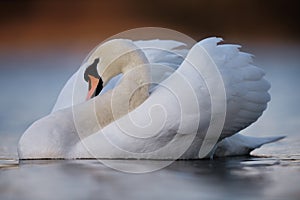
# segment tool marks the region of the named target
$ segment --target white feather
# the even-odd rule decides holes
[[[198,134],[189,149],[182,158],[198,158],[198,152],[211,117],[210,98],[206,84],[202,77],[184,60],[188,53],[188,57],[202,66],[204,71],[211,70],[205,64],[213,60],[221,74],[225,86],[227,110],[225,122],[220,139],[231,136],[256,121],[266,108],[270,97],[268,92],[270,85],[264,78],[264,71],[252,64],[252,55],[239,51],[240,45],[219,44],[223,39],[214,37],[201,40],[196,46],[203,48],[208,54],[197,55],[193,49],[188,52],[185,44],[176,41],[166,40],[135,41],[135,44],[142,48],[150,63],[165,65],[177,70],[189,83],[195,92],[201,112],[201,120],[197,131],[191,128],[195,120],[192,115],[186,115],[182,118],[177,101],[162,87],[153,88],[150,97],[139,107],[127,116],[142,124],[148,121],[148,112],[156,104],[163,105],[168,117],[164,126],[150,142],[144,142],[137,138],[133,139],[122,133],[117,124],[122,119],[112,123],[103,129],[81,141],[76,134],[71,106],[84,102],[87,89],[87,85],[83,78],[84,71],[88,63],[83,64],[64,86],[50,115],[38,121],[26,131],[19,143],[19,153],[21,158],[31,158],[50,157],[48,152],[53,152],[50,156],[54,158],[61,157],[66,158],[91,157],[90,153],[85,148],[82,143],[88,146],[95,156],[105,158],[163,158],[163,159],[176,157],[194,135]],[[223,140],[219,146],[218,155],[239,155],[261,145],[279,139],[275,138],[263,140],[249,139],[239,135]],[[191,98],[174,73],[166,70],[162,75],[158,74],[165,84],[173,89],[184,101],[189,102]],[[127,148],[142,154],[127,154],[109,143],[107,139],[115,142],[121,147]],[[148,154],[146,153],[164,145],[169,142],[164,151],[156,154]],[[120,76],[109,82],[104,91],[113,88],[120,78]],[[34,133],[43,133],[44,135],[36,134],[38,138],[29,137]],[[206,77],[213,85],[213,77]],[[183,127],[179,127],[180,120],[184,120]],[[247,151],[240,150],[247,146]],[[212,86],[216,88],[221,87],[217,85]],[[191,113],[198,111],[193,109]],[[155,116],[159,119],[159,113]]]

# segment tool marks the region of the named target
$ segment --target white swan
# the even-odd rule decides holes
[[[37,121],[26,130],[19,142],[18,149],[20,159],[31,158],[130,158],[173,159],[182,158],[195,159],[199,158],[199,151],[203,142],[226,139],[218,144],[215,153],[219,155],[238,155],[247,153],[263,144],[277,140],[282,137],[273,137],[265,139],[252,138],[235,134],[259,118],[265,109],[270,98],[268,91],[270,84],[263,78],[264,72],[260,69],[252,65],[251,55],[239,51],[237,45],[217,45],[221,40],[217,38],[209,38],[199,42],[190,50],[183,48],[184,44],[174,41],[141,41],[135,42],[120,39],[107,42],[97,48],[88,58],[81,68],[72,76],[63,89],[51,114]],[[227,112],[221,135],[207,138],[205,134],[209,126],[212,115],[210,98],[212,94],[207,85],[207,79],[212,85],[213,90],[220,88],[219,81],[214,85],[214,74],[204,80],[198,70],[211,70],[212,63],[216,66],[220,73],[226,92],[225,104]],[[84,73],[88,67],[95,63],[98,58],[97,71],[104,84],[109,83],[102,94],[89,101],[85,101],[88,85],[84,80]],[[147,71],[147,67],[142,67],[148,63],[164,64],[177,69],[173,74],[171,69],[161,71],[151,70],[152,78],[163,80],[160,86],[151,89],[152,93],[148,98],[148,84],[150,75]],[[107,82],[121,71],[124,75],[119,85],[115,86],[119,77],[112,79],[113,82]],[[110,110],[111,101],[116,109]],[[126,102],[131,102],[129,106],[124,106]],[[107,92],[108,88],[114,88],[113,90]],[[135,88],[141,88],[136,93]],[[131,124],[132,120],[136,124]],[[116,59],[121,55],[120,59]]]

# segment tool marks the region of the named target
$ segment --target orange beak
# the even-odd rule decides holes
[[[89,75],[88,74],[89,80],[89,90],[87,95],[86,100],[88,100],[95,96],[95,94],[99,81],[99,79],[94,77],[95,76]]]

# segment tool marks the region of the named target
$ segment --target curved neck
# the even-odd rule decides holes
[[[99,120],[100,125],[103,127],[125,115],[136,108],[148,98],[149,94],[150,73],[149,70],[148,62],[144,54],[139,50],[134,50],[122,56],[119,60],[114,63],[115,67],[119,68],[123,72],[123,76],[120,82],[114,89],[103,95],[103,98],[99,98],[95,101],[99,100],[102,101],[101,103],[96,103],[97,111],[97,116]],[[103,109],[104,105],[106,108]],[[104,109],[106,112],[103,112]],[[107,111],[107,107],[109,110]]]
[[[120,82],[114,89],[94,98],[90,101],[81,104],[82,108],[79,108],[78,113],[84,112],[91,110],[82,116],[78,116],[76,121],[82,121],[82,131],[79,131],[86,136],[94,133],[99,130],[99,124],[101,129],[109,124],[125,115],[136,108],[148,98],[149,94],[150,73],[149,70],[148,61],[143,52],[134,45],[127,45],[125,49],[127,51],[120,56],[119,57],[120,49],[117,53],[113,49],[114,54],[110,54],[108,58],[118,58],[111,61],[107,67],[98,69],[98,72],[101,77],[109,77],[108,80],[103,80],[103,82],[107,81],[114,76],[120,73],[124,73]],[[101,64],[107,62],[102,59]],[[95,122],[95,113],[97,119]],[[111,50],[106,53],[109,54]],[[87,124],[86,121],[90,121]]]

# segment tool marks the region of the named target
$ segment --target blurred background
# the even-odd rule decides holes
[[[300,29],[298,20],[300,16],[299,9],[300,5],[299,1],[269,0],[262,1],[258,0],[245,1],[235,0],[154,0],[150,1],[130,0],[112,0],[108,1],[94,0],[46,0],[42,1],[36,0],[0,0],[0,23],[1,27],[0,38],[1,52],[21,50],[30,51],[60,47],[68,51],[88,51],[102,40],[119,32],[138,27],[154,26],[170,28],[184,33],[197,40],[212,35],[221,36],[230,41],[250,42],[266,42],[270,43],[279,42],[284,43],[299,42]]]
[[[300,75],[299,58],[300,52],[299,1],[271,0],[262,1],[258,0],[241,1],[237,0],[155,0],[148,1],[134,0],[111,0],[107,1],[93,0],[0,0],[0,7],[0,153],[1,157],[16,155],[16,144],[23,131],[35,120],[49,113],[61,89],[66,81],[79,66],[89,51],[106,38],[118,33],[132,28],[153,26],[174,29],[190,36],[197,40],[210,36],[222,36],[226,42],[243,44],[243,50],[248,51],[256,55],[256,60],[267,72],[267,77],[271,82],[272,86],[271,93],[273,98],[267,111],[256,125],[248,130],[253,134],[269,135],[296,133],[299,129],[299,106],[300,98],[296,86]],[[280,122],[283,116],[286,120],[284,125]]]

